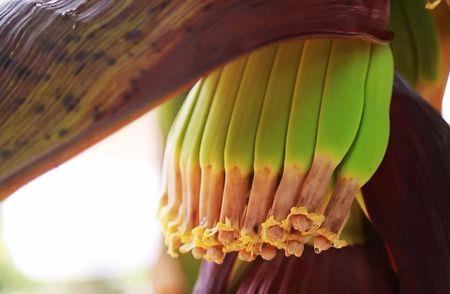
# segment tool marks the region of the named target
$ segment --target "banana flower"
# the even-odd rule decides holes
[[[289,257],[278,254],[275,245],[260,254],[267,260],[245,256],[245,250],[237,249],[217,258],[222,264],[203,262],[195,289],[196,293],[224,293],[228,290],[248,293],[447,293],[450,286],[450,129],[438,113],[448,72],[449,16],[447,6],[439,1],[373,0],[279,0],[275,1],[169,0],[120,0],[60,0],[52,1],[13,0],[0,2],[0,199],[4,199],[27,182],[68,159],[168,99],[188,88],[196,89],[195,82],[206,75],[213,81],[217,70],[265,46],[292,39],[330,39],[339,44],[348,43],[366,48],[366,53],[391,46],[397,73],[388,75],[386,87],[394,79],[390,112],[390,134],[384,158],[371,179],[363,186],[358,208],[352,212],[342,233],[347,236],[351,246],[327,250],[331,245],[316,238],[312,246],[285,248]],[[208,256],[201,247],[187,248],[199,257]],[[297,228],[310,227],[318,217],[307,223],[298,218]],[[252,262],[243,266],[237,261],[238,257]],[[266,181],[262,178],[261,187],[277,180]],[[364,54],[368,64],[374,55]],[[348,216],[341,212],[339,224]],[[249,229],[262,225],[249,222]],[[230,84],[235,76],[228,74]],[[354,75],[355,80],[361,81],[360,75]],[[336,240],[334,247],[342,247]],[[286,67],[293,65],[284,60]]]

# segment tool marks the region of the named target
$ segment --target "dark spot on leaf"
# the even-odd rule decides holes
[[[103,52],[96,52],[92,54],[92,59],[95,61],[97,61],[101,59],[104,59],[109,66],[116,64],[116,59],[110,56]]]
[[[26,97],[22,96],[17,96],[14,100],[14,104],[15,106],[19,106],[23,105],[26,100]]]
[[[252,228],[252,229],[256,234],[258,231],[258,226],[256,223]]]
[[[92,54],[92,58],[95,62],[96,61],[102,58],[105,54],[104,52],[100,51],[98,52],[96,52]]]
[[[205,12],[211,9],[213,5],[210,3],[207,4],[203,6],[202,5],[201,11]]]
[[[11,66],[12,67],[13,67],[17,66],[17,62],[8,56],[6,55],[0,55],[0,67],[6,70],[7,69]]]
[[[54,92],[55,98],[55,100],[60,100],[61,97],[63,92],[62,92],[61,88],[57,87],[59,88],[56,88]]]
[[[92,38],[96,35],[97,31],[93,31],[89,33],[86,37],[87,39],[91,39]]]
[[[115,64],[117,63],[115,62],[117,62],[115,58],[111,57],[106,55],[105,58],[108,65],[111,66]]]
[[[51,79],[51,75],[47,73],[45,73],[42,78],[43,81],[46,82],[50,80]]]
[[[42,47],[43,52],[48,53],[52,52],[53,50],[56,46],[56,44],[52,42],[47,41],[47,42],[44,43]]]
[[[60,63],[66,60],[67,60],[68,51],[64,50],[60,52],[56,55],[55,60],[56,62]]]
[[[76,53],[74,57],[74,60],[78,62],[84,61],[88,56],[88,53],[85,51],[81,51],[77,53]]]
[[[35,113],[40,114],[44,112],[45,110],[45,105],[40,103],[39,103],[35,105],[34,105],[33,109]]]
[[[63,137],[67,135],[69,132],[70,131],[66,128],[63,128],[59,130],[58,135],[59,137]]]
[[[69,112],[73,111],[76,108],[80,101],[80,100],[81,99],[77,98],[71,94],[68,94],[63,98],[62,103],[68,113]]]
[[[81,37],[77,35],[68,35],[64,37],[63,40],[64,43],[67,44],[73,41],[76,42],[80,41],[81,39]]]
[[[33,85],[38,86],[41,81],[42,78],[43,80],[43,76],[39,76],[37,75],[33,77],[30,81]]]
[[[22,147],[26,145],[26,143],[27,145],[29,141],[26,139],[19,139],[16,144],[17,147]]]
[[[11,156],[12,152],[12,151],[8,149],[5,149],[0,152],[0,157],[3,159],[5,159]]]
[[[19,68],[17,73],[20,79],[26,79],[31,73],[31,72],[28,68],[24,67],[21,67]]]
[[[160,52],[162,49],[160,45],[158,43],[154,42],[151,44],[151,48],[156,52]]]
[[[4,64],[6,62],[11,58],[5,54],[1,53],[0,54],[0,64]]]
[[[133,96],[130,94],[128,93],[124,95],[124,100],[127,101],[131,100]]]
[[[131,79],[129,82],[131,86],[133,91],[138,91],[139,87],[139,80],[135,79]]]
[[[124,35],[125,40],[134,42],[139,40],[143,35],[142,31],[139,29],[134,29],[128,32]]]
[[[101,106],[100,105],[96,105],[94,106],[93,115],[94,121],[96,121],[102,118],[103,117],[103,113],[101,109]]]
[[[70,43],[74,38],[74,36],[72,35],[68,35],[63,38],[63,42],[66,44]]]
[[[169,5],[170,1],[168,0],[163,0],[158,4],[154,6],[149,8],[148,13],[150,15],[152,15],[158,12],[159,11],[164,9]]]
[[[86,65],[86,63],[83,63],[81,64],[75,69],[74,74],[76,76],[80,74],[85,67]]]

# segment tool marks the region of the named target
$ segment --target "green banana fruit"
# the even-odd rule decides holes
[[[216,230],[215,225],[219,221],[225,175],[224,168],[224,151],[227,135],[228,128],[238,90],[247,60],[247,55],[231,62],[224,67],[214,95],[214,99],[208,114],[208,118],[203,132],[200,150],[201,184],[200,189],[199,218],[199,226],[194,229],[197,235],[196,242],[198,246],[193,251],[196,257],[203,257],[209,261],[222,262],[224,256],[220,243],[215,239]]]
[[[184,212],[183,219],[180,219],[181,222],[179,230],[182,235],[188,234],[188,231],[193,229],[198,223],[198,212],[200,181],[200,169],[199,154],[200,146],[205,125],[213,98],[223,69],[218,69],[210,75],[206,77],[199,94],[198,100],[187,129],[187,134],[184,139],[180,157],[180,165],[183,196]],[[190,238],[189,234],[183,237]]]
[[[266,218],[269,212],[280,173],[283,167],[285,143],[291,105],[303,44],[302,40],[286,41],[280,45],[277,51],[267,87],[258,127],[255,144],[254,169],[254,177],[241,232],[241,241],[246,246],[246,250],[240,252],[242,258],[250,260],[259,242],[260,225]],[[272,259],[276,253],[275,248],[262,248],[262,258]]]
[[[383,159],[387,147],[389,136],[389,110],[394,73],[392,53],[388,46],[378,45],[372,45],[370,63],[365,88],[363,113],[358,133],[351,147],[337,171],[337,183],[332,196],[325,211],[325,220],[314,242],[314,246],[318,252],[327,249],[332,245],[336,247],[340,246],[337,234],[340,232],[354,200],[359,190],[373,175]]]
[[[173,218],[180,203],[181,192],[175,193],[176,190],[173,185],[169,187],[169,178],[177,178],[177,174],[168,175],[168,173],[178,170],[179,156],[183,139],[185,134],[186,126],[185,121],[190,119],[190,116],[195,105],[201,83],[201,81],[194,85],[189,94],[183,93],[174,99],[176,101],[184,101],[171,126],[167,136],[162,168],[161,186],[163,190],[158,213],[158,217],[166,228],[167,220]]]
[[[303,247],[302,243],[292,239],[293,236],[286,236],[287,222],[282,222],[288,215],[291,208],[296,205],[298,192],[305,176],[311,165],[315,147],[317,128],[324,82],[327,69],[328,58],[331,46],[331,40],[323,39],[305,40],[293,95],[285,149],[285,156],[283,173],[271,209],[271,216],[263,225],[263,232],[262,236],[265,241],[277,247],[283,247],[284,242],[288,241],[291,254],[300,255]]]
[[[253,170],[254,148],[259,119],[267,84],[278,46],[277,44],[273,44],[261,48],[251,53],[248,59],[239,89],[228,130],[224,154],[225,182],[221,211],[220,216],[220,221],[217,226],[219,230],[218,237],[221,243],[225,245],[226,250],[232,251],[237,250],[239,241],[239,233],[242,226],[242,220],[245,206],[249,196]]]
[[[156,113],[157,119],[160,132],[163,143],[167,140],[167,137],[173,123],[180,109],[183,104],[183,102],[187,95],[187,91],[175,96],[163,103],[154,110]]]
[[[166,163],[168,183],[181,181],[181,197],[177,198],[168,191],[161,214],[166,232],[166,242],[171,253],[192,251],[195,257],[221,263],[228,252],[237,251],[241,260],[251,261],[258,255],[265,259],[273,259],[280,248],[288,255],[301,256],[304,247],[311,239],[318,252],[329,246],[341,247],[344,241],[338,240],[338,235],[345,222],[356,194],[377,168],[385,151],[389,128],[388,109],[393,76],[393,61],[388,47],[350,39],[312,39],[308,40],[292,40],[266,46],[236,60],[207,76],[189,95],[198,97],[189,116],[184,116],[184,132],[172,132],[178,145],[179,155],[178,166],[176,155],[173,166]],[[171,199],[177,199],[178,210],[169,210]],[[174,125],[183,125],[181,117]]]
[[[370,58],[370,44],[357,40],[333,40],[323,92],[319,119],[314,157],[311,168],[302,186],[297,205],[306,211],[294,211],[290,217],[293,226],[297,231],[305,232],[318,227],[323,220],[319,210],[332,179],[333,172],[348,151],[356,135],[361,117],[363,106],[365,82]]]
[[[181,243],[188,245],[179,249],[183,252],[190,250],[191,238],[191,230],[198,225],[198,210],[199,198],[200,180],[199,149],[204,127],[208,113],[221,73],[221,69],[218,69],[204,79],[199,92],[196,104],[189,121],[185,121],[187,124],[186,134],[183,141],[179,159],[179,165],[181,180],[182,201],[178,211],[178,216],[169,223],[169,233],[170,235],[169,252],[173,252],[178,246]]]
[[[196,103],[203,81],[199,81],[191,90],[187,96],[173,123],[168,135],[166,143],[166,147],[164,153],[162,172],[162,189],[163,189],[158,216],[165,230],[169,231],[169,222],[177,217],[178,211],[182,202],[181,177],[179,166],[179,159],[183,141],[186,131],[187,126],[186,121],[189,121]],[[174,248],[178,247],[176,238],[171,240],[171,234],[166,234],[165,243],[169,247],[169,251],[172,255],[176,255]]]

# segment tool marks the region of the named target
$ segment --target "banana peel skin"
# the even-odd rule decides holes
[[[259,1],[179,0],[168,1],[126,0],[117,1],[97,0],[87,1],[81,0],[37,1],[20,0],[0,3],[0,200],[5,198],[25,183],[70,158],[133,120],[193,83],[196,79],[229,60],[263,45],[277,40],[299,36],[326,35],[361,38],[374,42],[386,42],[390,37],[387,29],[389,16],[388,1],[300,0]]]

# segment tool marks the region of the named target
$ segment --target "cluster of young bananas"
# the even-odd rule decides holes
[[[297,39],[269,45],[237,59],[216,70],[196,83],[188,94],[169,132],[163,164],[163,191],[159,215],[165,234],[165,241],[171,255],[191,251],[195,257],[221,263],[226,253],[238,250],[240,259],[250,261],[260,254],[265,259],[275,258],[278,249],[284,250],[286,255],[301,256],[305,244],[311,244],[318,253],[333,246],[339,248],[347,243],[338,237],[358,191],[374,173],[384,156],[389,136],[389,109],[393,76],[393,61],[389,46],[348,39]]]

